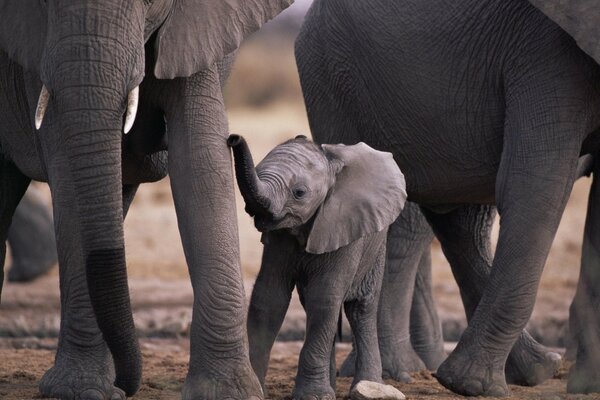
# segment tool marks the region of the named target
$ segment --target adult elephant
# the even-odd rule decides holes
[[[8,243],[11,251],[12,261],[8,275],[8,280],[14,282],[25,282],[30,281],[42,275],[57,263],[57,252],[52,218],[49,210],[32,185],[22,199],[13,216],[12,223],[8,235]]]
[[[485,290],[471,293],[472,315],[456,349],[438,368],[437,378],[444,386],[458,393],[470,395],[508,395],[504,370],[511,348],[521,345],[525,325],[531,313],[541,272],[576,175],[579,155],[596,153],[600,146],[600,56],[598,46],[598,19],[591,2],[533,1],[542,11],[526,0],[397,1],[381,0],[364,1],[318,0],[311,6],[296,44],[296,56],[311,127],[316,141],[354,143],[362,140],[377,149],[392,152],[406,176],[409,199],[421,205],[428,221],[444,247],[449,246],[471,211],[469,204],[496,204],[501,221],[500,236]],[[569,375],[569,392],[600,392],[600,282],[596,210],[600,197],[596,181],[600,166],[593,165],[594,180],[586,224],[583,267],[576,300],[592,311],[578,317],[576,364]]]
[[[62,398],[113,399],[135,394],[140,384],[141,360],[129,301],[124,250],[123,219],[139,183],[157,180],[169,172],[180,230],[194,290],[190,367],[183,389],[184,399],[261,398],[262,392],[248,360],[244,296],[241,277],[230,154],[226,144],[227,126],[221,90],[230,68],[232,53],[244,37],[290,4],[291,0],[242,0],[220,1],[190,0],[87,0],[75,1],[0,0],[0,236],[2,263],[5,255],[4,245],[13,213],[31,179],[47,181],[51,187],[60,269],[61,307],[61,328],[55,364],[43,377],[39,387],[43,395]],[[168,129],[168,168],[166,151],[166,125]]]

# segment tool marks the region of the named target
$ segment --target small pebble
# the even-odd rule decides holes
[[[401,391],[390,385],[369,381],[362,380],[350,391],[350,398],[353,400],[404,400],[405,396]]]

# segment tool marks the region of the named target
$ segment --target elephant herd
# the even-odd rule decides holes
[[[38,385],[43,396],[71,399],[121,399],[135,394],[141,384],[141,357],[132,316],[126,272],[123,223],[139,184],[169,177],[194,295],[189,368],[182,391],[183,399],[261,399],[269,351],[295,284],[310,317],[294,394],[297,399],[331,399],[335,375],[330,360],[335,311],[344,303],[355,332],[355,349],[339,372],[379,383],[382,375],[406,382],[410,371],[428,366],[443,386],[462,395],[508,396],[507,382],[532,386],[552,376],[561,358],[534,341],[524,329],[531,314],[542,270],[574,181],[585,171],[593,175],[585,226],[580,277],[570,316],[570,328],[577,350],[566,388],[571,393],[600,393],[600,209],[599,164],[595,161],[600,145],[600,14],[593,0],[313,0],[295,44],[297,65],[313,139],[297,138],[274,151],[273,161],[254,166],[239,137],[229,137],[222,91],[241,40],[290,5],[294,0],[0,0],[0,264],[4,265],[6,242],[17,207],[32,180],[47,182],[51,190],[61,293],[61,325],[55,362]],[[454,351],[446,358],[431,293],[429,245],[434,234],[439,240],[459,286],[469,324]],[[248,322],[241,274],[230,145],[234,150],[237,176],[248,210],[264,237],[263,265],[249,307]],[[501,222],[496,254],[491,253],[489,236],[496,209]],[[308,161],[308,173],[293,166]],[[379,358],[372,332],[378,330]]]

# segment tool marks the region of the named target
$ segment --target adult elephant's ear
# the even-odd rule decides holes
[[[26,69],[37,72],[40,70],[40,63],[45,43],[47,24],[47,16],[45,7],[42,5],[43,1],[39,0],[0,0],[0,49],[7,53],[10,59],[15,61]]]
[[[306,252],[320,254],[335,250],[369,234],[381,231],[393,223],[402,210],[406,200],[405,179],[391,153],[378,151],[361,142],[355,145],[321,145],[327,157],[338,172],[335,183],[317,213],[307,241]]]
[[[156,45],[156,60],[154,72],[157,78],[164,79],[189,76],[196,72],[207,68],[237,48],[245,36],[253,32],[293,3],[293,0],[174,0],[173,9],[158,33]]]
[[[530,0],[531,3],[538,8],[576,40],[579,47],[599,63],[600,63],[600,5],[597,0]]]

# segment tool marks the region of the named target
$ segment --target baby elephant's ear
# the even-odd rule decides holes
[[[317,213],[307,241],[306,252],[318,254],[333,251],[371,233],[379,232],[393,223],[400,213],[406,200],[405,179],[391,153],[378,151],[361,142],[355,145],[321,145],[332,163],[343,164],[337,175],[336,181]]]

